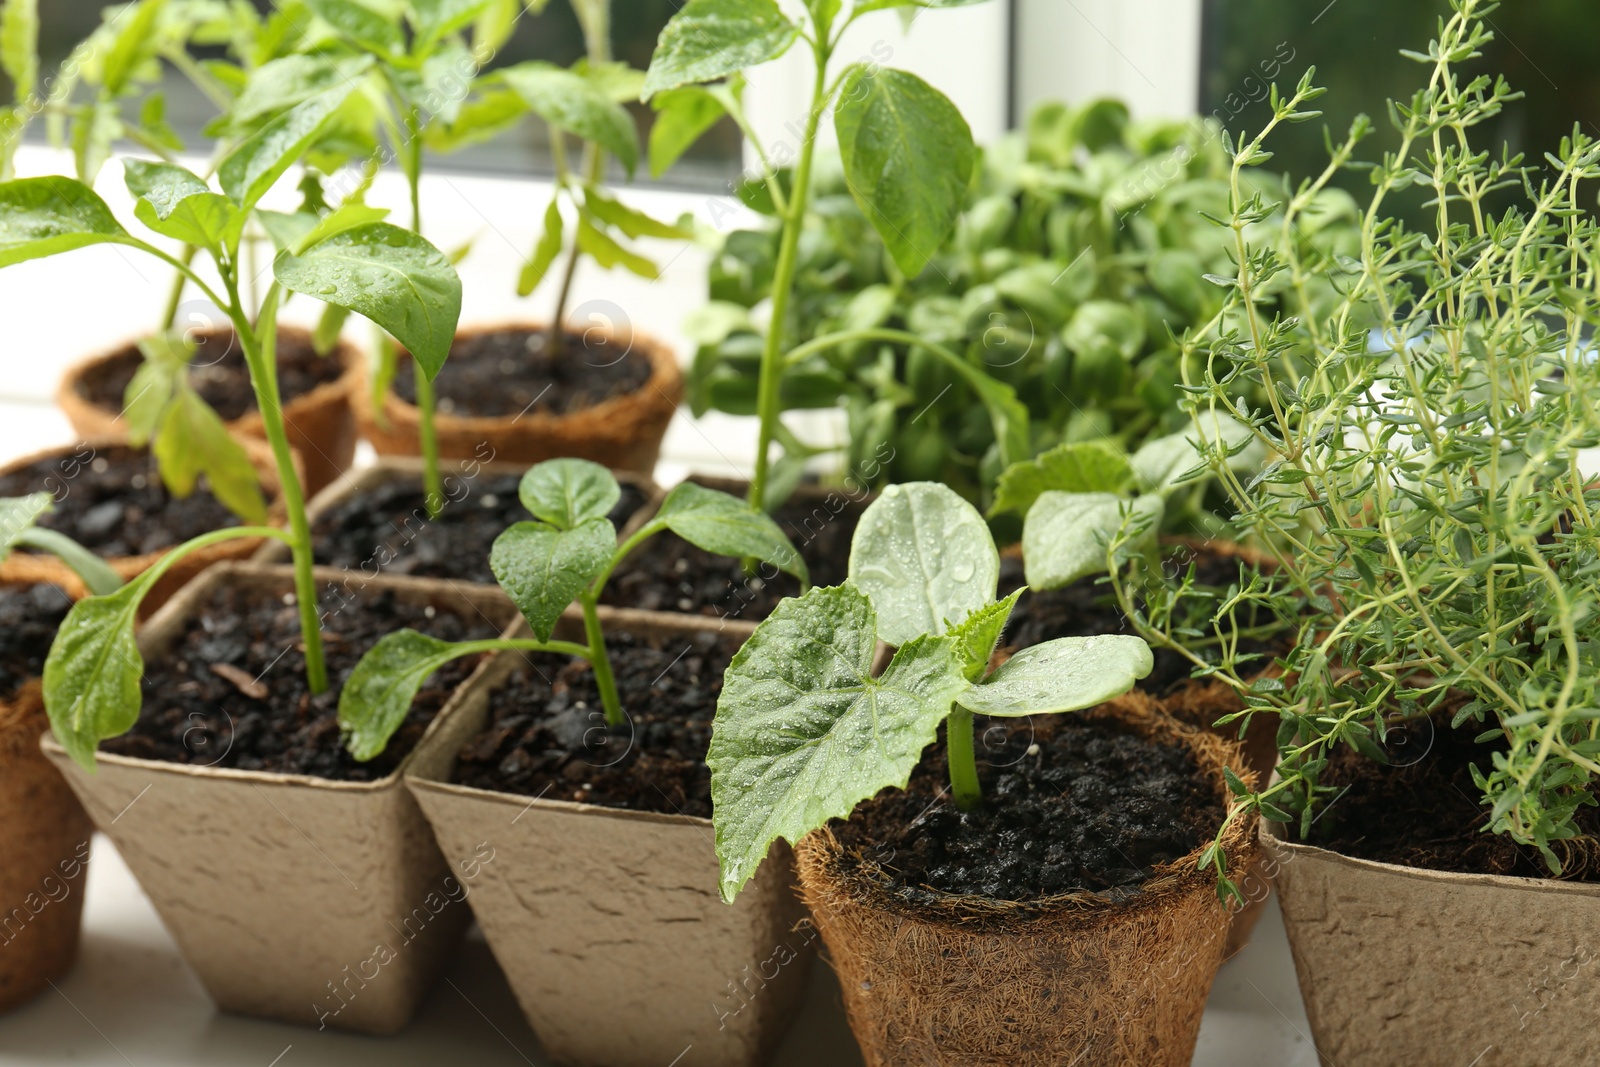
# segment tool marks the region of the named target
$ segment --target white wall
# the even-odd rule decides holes
[[[1038,101],[1060,99],[1076,103],[1096,96],[1115,95],[1126,99],[1137,116],[1190,115],[1198,106],[1201,0],[1018,0],[1017,54],[1019,119]]]

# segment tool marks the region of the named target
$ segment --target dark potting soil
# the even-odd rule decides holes
[[[64,591],[48,582],[28,585],[0,587],[0,701],[9,698],[29,679],[39,677],[58,628],[71,607],[72,601]]]
[[[1215,833],[1224,815],[1219,800],[1185,748],[1143,740],[1105,723],[1070,718],[992,719],[978,717],[976,747],[985,803],[972,813],[963,813],[948,799],[948,771],[943,740],[928,750],[904,791],[887,791],[859,806],[851,820],[834,824],[849,865],[869,864],[888,874],[891,891],[910,904],[927,904],[943,894],[980,895],[991,899],[1025,902],[1068,892],[1135,888],[1152,874],[1153,867],[1183,858]]]
[[[1057,590],[1024,592],[1013,612],[1002,647],[1010,652],[1052,640],[1064,637],[1133,633],[1109,583],[1100,576],[1091,576]],[[1166,556],[1169,573],[1184,574],[1191,562],[1195,565],[1195,584],[1200,587],[1223,591],[1240,579],[1240,563],[1237,557],[1175,545]],[[1155,695],[1166,694],[1192,678],[1193,663],[1172,650],[1154,648],[1154,670],[1135,687]],[[1001,561],[1000,594],[1004,597],[1025,584],[1023,560],[1007,555]],[[1261,654],[1253,663],[1253,670],[1265,669],[1270,663],[1271,643],[1241,641],[1241,651]]]
[[[799,581],[771,566],[760,566],[755,575],[747,575],[742,561],[710,554],[667,532],[653,539],[620,566],[607,585],[601,601],[614,606],[694,614],[753,622],[766,618],[781,599],[800,595]],[[825,497],[798,498],[780,507],[773,516],[807,564],[813,586],[833,586],[847,578],[851,540],[867,504],[838,490]]]
[[[330,688],[313,697],[306,681],[298,611],[292,599],[239,587],[218,588],[166,656],[148,665],[142,684],[143,709],[131,732],[102,744],[106,751],[133,757],[177,763],[314,776],[345,781],[376,781],[390,774],[420,740],[428,725],[476,665],[477,657],[458,659],[430,677],[383,754],[367,763],[356,762],[343,747],[337,713],[340,689],[363,654],[385,635],[406,626],[447,641],[494,638],[500,629],[476,611],[467,616],[401,601],[388,592],[348,596],[329,589],[320,598]]]
[[[227,422],[258,410],[243,352],[232,330],[196,332],[198,347],[192,359],[190,380],[203,399]],[[280,335],[277,347],[278,381],[282,400],[285,404],[341,376],[345,368],[334,356],[320,357],[307,338],[298,334]],[[125,391],[144,359],[137,349],[131,347],[106,361],[93,376],[78,380],[79,395],[101,409],[120,413],[124,407]]]
[[[365,571],[493,584],[496,580],[488,562],[493,543],[510,525],[533,518],[518,500],[519,475],[483,475],[471,481],[461,474],[449,473],[445,485],[446,504],[436,518],[429,519],[420,478],[389,481],[355,495],[316,521],[313,533],[316,559],[322,564]],[[648,497],[641,489],[623,482],[621,499],[609,516],[619,532],[633,514],[646,504]]]
[[[1471,776],[1472,765],[1487,773],[1492,767],[1492,754],[1504,744],[1477,744],[1474,739],[1488,726],[1470,722],[1453,731],[1447,716],[1409,721],[1392,728],[1386,747],[1391,763],[1386,766],[1340,745],[1318,782],[1350,789],[1322,806],[1309,842],[1347,856],[1438,871],[1547,878],[1551,875],[1540,853],[1501,834],[1486,833],[1490,812]],[[1594,807],[1580,808],[1576,821],[1587,837],[1551,845],[1563,861],[1563,879],[1600,882],[1600,815]]]
[[[645,386],[652,373],[651,361],[641,352],[627,349],[598,337],[592,344],[580,333],[568,332],[565,351],[558,355],[550,352],[546,333],[516,329],[471,334],[457,339],[435,383],[438,412],[466,417],[505,417],[533,411],[556,415],[569,414],[636,391]],[[399,360],[394,385],[395,393],[408,403],[416,403],[413,363],[408,359]]]
[[[665,637],[645,637],[619,631],[606,638],[621,701],[630,721],[616,730],[607,729],[592,671],[585,661],[537,655],[490,698],[488,728],[467,744],[458,757],[454,781],[471,787],[627,809],[710,818],[710,773],[704,762],[724,672],[741,643],[737,638],[707,633]]]
[[[50,491],[56,499],[53,510],[41,516],[38,525],[66,534],[103,558],[134,557],[165,550],[201,534],[240,524],[237,518],[212,496],[203,478],[197,490],[185,499],[173,497],[162,482],[153,455],[124,446],[95,449],[83,445],[73,455],[40,460],[0,477],[0,498]]]

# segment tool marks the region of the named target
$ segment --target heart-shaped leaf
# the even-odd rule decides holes
[[[526,509],[538,519],[562,530],[569,530],[593,520],[606,518],[620,500],[621,490],[614,476],[604,466],[585,460],[568,458],[539,463],[524,474],[519,487],[520,500]]]
[[[430,380],[437,376],[450,352],[461,310],[462,289],[459,276],[447,257],[419,235],[388,223],[374,221],[339,232],[307,248],[301,253],[281,252],[274,263],[274,276],[284,287],[363,315],[393,335],[417,360]]]
[[[911,73],[861,65],[852,72],[841,89],[835,117],[846,180],[860,208],[873,223],[901,270],[909,277],[917,277],[955,228],[977,156],[970,129],[957,108],[941,93]]]
[[[516,604],[539,640],[548,640],[563,611],[608,567],[616,547],[616,530],[607,518],[592,519],[570,530],[561,530],[539,521],[514,524],[497,538],[491,553],[490,566],[501,586]]]
[[[994,501],[990,509],[990,516],[1011,512],[1025,516],[1040,494],[1046,491],[1124,493],[1134,482],[1134,472],[1126,456],[1112,445],[1097,441],[1062,444],[1029,461],[1011,466],[1003,472],[997,484]]]
[[[782,56],[797,39],[800,27],[785,17],[775,0],[690,0],[665,24],[648,70],[642,98],[684,85],[716,80]]]
[[[1120,635],[1063,638],[1031,646],[1016,653],[982,683],[971,688],[958,698],[959,704],[973,712],[990,716],[1009,717],[1074,711],[1092,707],[1128,691],[1140,679],[1146,677],[1153,668],[1153,656],[1147,643],[1142,638]]]
[[[129,239],[127,233],[97,194],[79,181],[62,177],[40,177],[0,183],[0,267],[49,256],[91,245]]]
[[[832,819],[847,817],[857,804],[887,787],[903,787],[958,696],[968,688],[956,640],[945,637],[921,637],[900,648],[881,678],[871,677],[878,628],[870,600],[849,585],[811,590],[801,598],[783,600],[734,658],[725,675],[707,760],[712,772],[713,817],[723,899],[731,902],[764,860],[774,839],[795,842]]]
[[[890,486],[867,508],[853,537],[849,566],[849,581],[870,598],[877,614],[880,638],[893,645],[901,645],[922,634],[942,634],[994,600],[999,572],[999,556],[987,525],[973,506],[945,485],[922,482]]]
[[[807,567],[784,532],[766,513],[752,507],[744,500],[688,481],[674,488],[664,501],[651,525],[657,529],[665,528],[707,552],[728,557],[759,559],[795,576],[803,582],[810,580]]]
[[[1164,511],[1161,497],[1151,494],[1130,500],[1112,493],[1070,493],[1050,491],[1040,495],[1026,516],[1022,542],[1028,584],[1036,589],[1056,589],[1093,574],[1106,573],[1108,545],[1126,527],[1144,527],[1141,539],[1154,536]]]

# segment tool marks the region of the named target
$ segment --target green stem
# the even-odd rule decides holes
[[[514,651],[566,655],[584,659],[590,659],[590,650],[588,646],[562,641],[541,641],[534,639],[485,639],[476,641],[458,643],[450,648],[449,653],[453,659],[489,652]]]
[[[419,440],[423,463],[425,505],[429,519],[437,518],[444,506],[444,499],[436,423],[437,397],[433,381],[427,377],[421,364],[413,359],[416,403],[419,414]],[[409,190],[413,232],[421,236],[423,227],[420,203],[420,181],[422,161],[421,123],[419,109],[412,108],[406,112],[405,169]]]
[[[963,811],[974,811],[982,802],[982,793],[976,765],[974,737],[975,729],[973,712],[958,705],[953,708],[947,722],[947,757],[952,793],[957,806]]]
[[[268,289],[259,318],[261,333],[256,332],[245,313],[232,272],[226,272],[223,279],[229,295],[228,311],[243,348],[267,438],[275,458],[281,494],[289,517],[290,536],[287,540],[293,555],[295,582],[305,653],[308,684],[313,694],[320,694],[329,688],[318,612],[311,535],[303,493],[287,436],[277,380],[275,353],[277,304],[281,290],[275,280]]]
[[[789,209],[785,217],[772,287],[771,315],[761,362],[757,409],[760,420],[755,469],[749,492],[751,507],[765,509],[766,490],[770,471],[770,455],[777,422],[781,415],[781,384],[784,367],[783,347],[785,326],[797,274],[799,246],[809,202],[811,177],[817,135],[828,95],[827,70],[829,52],[826,46],[814,45],[816,68],[812,103],[794,176]]]
[[[583,612],[589,652],[588,656],[594,672],[608,726],[614,728],[622,726],[626,722],[617,688],[596,606],[596,597],[592,594],[584,594],[578,598]]]
[[[559,356],[564,354],[566,349],[566,318],[576,271],[583,253],[575,238],[569,251],[555,308],[550,334],[550,342],[553,352]],[[604,159],[597,145],[587,144],[585,150],[585,168],[586,188],[583,202],[578,209],[578,225],[580,229],[587,221],[589,216],[587,188],[598,184],[604,174]],[[557,139],[562,135],[556,131]]]

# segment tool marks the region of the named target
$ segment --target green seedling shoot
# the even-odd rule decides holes
[[[789,19],[774,0],[690,0],[665,25],[641,94],[660,112],[650,143],[653,169],[669,164],[724,113],[734,118],[761,160],[763,187],[782,226],[753,412],[761,419],[750,501],[754,506],[775,507],[798,480],[807,450],[790,448],[793,460],[774,476],[771,445],[786,436],[779,424],[785,371],[823,352],[862,341],[904,344],[925,350],[969,383],[982,400],[995,427],[1004,464],[1021,461],[1030,455],[1027,411],[1010,387],[993,379],[957,353],[905,331],[876,328],[849,329],[820,337],[785,352],[795,331],[791,304],[800,267],[800,245],[811,195],[817,136],[831,107],[846,179],[856,200],[882,238],[899,270],[910,278],[920,273],[956,225],[978,155],[968,126],[954,103],[914,74],[858,61],[833,76],[830,67],[846,30],[863,15],[880,10],[962,6],[963,0],[857,0],[845,14],[841,0],[808,0],[803,21]],[[813,88],[797,160],[787,182],[780,177],[746,115],[741,95],[743,70],[779,58],[802,39],[813,55]]]
[[[287,439],[276,375],[276,315],[285,292],[299,292],[364,315],[388,331],[415,355],[425,374],[436,374],[448,355],[460,310],[461,281],[446,257],[416,234],[376,219],[373,210],[358,204],[333,211],[320,219],[266,218],[255,210],[259,201],[316,140],[357,87],[346,80],[311,96],[271,121],[225,156],[217,169],[221,190],[174,163],[125,160],[125,178],[139,221],[152,232],[204,249],[220,282],[220,290],[191,266],[126,230],[92,189],[70,178],[46,177],[0,183],[0,267],[100,244],[133,248],[178,269],[209,299],[226,310],[244,352],[289,519],[287,530],[255,524],[215,531],[186,542],[116,593],[79,602],[62,625],[45,668],[45,702],[57,738],[78,762],[91,767],[98,740],[128,730],[139,713],[142,664],[133,635],[140,601],[171,566],[197,549],[236,537],[270,537],[286,542],[292,551],[308,678],[313,693],[329,686],[319,627],[310,533],[302,490]],[[253,321],[240,295],[242,233],[254,213],[283,245],[273,263],[273,279]]]
[[[536,465],[522,479],[519,498],[536,520],[514,524],[496,540],[490,563],[501,586],[517,605],[534,636],[530,639],[503,639],[450,643],[407,629],[385,636],[362,658],[341,693],[339,715],[350,753],[364,761],[379,754],[405,717],[419,688],[438,668],[460,657],[502,650],[553,653],[581,657],[592,664],[608,727],[619,727],[626,721],[608,656],[598,605],[607,581],[617,565],[644,542],[667,530],[706,551],[728,557],[762,559],[806,582],[807,568],[782,530],[766,514],[729,495],[685,481],[670,492],[653,518],[621,543],[608,514],[620,499],[620,489],[610,471],[587,460],[561,459]],[[552,640],[558,622],[574,602],[581,610],[586,643]]]
[[[991,671],[990,665],[1020,591],[998,600],[999,556],[982,516],[953,490],[933,482],[890,486],[867,510],[853,539],[847,583],[784,600],[737,654],[724,678],[709,754],[722,897],[731,903],[779,837],[793,843],[888,787],[904,788],[924,752],[945,724],[952,796],[960,808],[973,811],[983,802],[974,744],[974,714],[1009,717],[1084,710],[1127,691],[1153,668],[1151,648],[1140,638],[1116,635],[1065,638],[1028,647]],[[872,674],[879,641],[896,647],[882,675]]]
[[[0,562],[4,562],[15,548],[28,548],[56,556],[77,575],[93,595],[106,595],[114,592],[124,585],[120,576],[90,551],[62,533],[36,525],[39,517],[52,509],[53,501],[50,494],[41,492],[18,498],[0,498]]]

